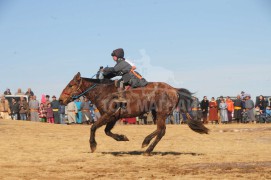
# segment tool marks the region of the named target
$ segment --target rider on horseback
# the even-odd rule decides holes
[[[138,72],[134,71],[135,67],[125,60],[124,55],[124,50],[121,48],[114,50],[111,54],[112,57],[114,61],[116,61],[117,64],[113,67],[108,67],[104,69],[104,75],[111,74],[115,74],[115,76],[122,76],[122,78],[116,82],[116,86],[118,87],[119,94],[118,99],[115,100],[115,102],[120,103],[127,103],[127,102],[124,98],[124,92],[123,90],[125,86],[130,86],[133,88],[139,87],[143,87],[147,85],[148,83]]]

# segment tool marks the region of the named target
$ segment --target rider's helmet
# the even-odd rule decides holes
[[[117,48],[119,49],[115,49],[111,54],[111,56],[115,56],[119,58],[124,58],[124,50],[121,48]]]

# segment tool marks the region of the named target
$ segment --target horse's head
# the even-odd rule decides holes
[[[66,105],[70,102],[72,101],[73,96],[78,94],[79,92],[77,91],[79,91],[82,84],[82,80],[80,72],[78,72],[65,88],[62,92],[60,96],[59,100],[62,100],[64,105]]]

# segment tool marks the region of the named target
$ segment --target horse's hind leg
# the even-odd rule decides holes
[[[156,130],[150,134],[146,137],[145,138],[142,144],[142,148],[143,148],[149,145],[150,141],[157,135],[158,131],[159,130]]]
[[[158,143],[162,138],[165,134],[166,131],[165,118],[163,120],[159,118],[157,122],[157,134],[155,139],[152,144],[148,147],[144,154],[145,155],[150,155],[150,154]]]
[[[159,130],[156,130],[150,134],[146,137],[145,138],[142,144],[142,148],[143,148],[149,145],[149,144],[153,138],[157,135],[158,131]],[[157,114],[156,110],[153,110],[151,111],[154,124],[156,124],[157,118]]]
[[[115,125],[117,121],[118,120],[114,120],[112,121],[107,123],[105,130],[105,134],[111,137],[117,141],[129,141],[129,139],[124,135],[115,134],[111,132],[112,129]]]

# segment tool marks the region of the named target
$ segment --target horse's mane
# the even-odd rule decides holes
[[[114,82],[115,81],[113,81],[109,79],[94,79],[90,78],[82,77],[83,79],[89,82],[91,82],[99,84],[110,84]]]

